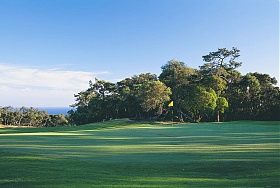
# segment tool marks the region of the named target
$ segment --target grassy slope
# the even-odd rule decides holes
[[[79,127],[40,128],[6,128],[0,129],[0,187],[114,187],[280,187],[279,128],[279,122],[236,122],[217,124],[213,123],[170,125],[136,123],[122,120],[104,123],[87,125]]]

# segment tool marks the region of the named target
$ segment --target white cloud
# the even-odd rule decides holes
[[[13,106],[68,106],[74,102],[74,98],[73,95],[78,92],[87,88],[88,88],[88,81],[94,79],[95,75],[102,74],[106,74],[107,72],[94,73],[82,71],[70,71],[55,69],[46,69],[30,68],[15,66],[4,64],[0,64],[0,106],[12,105]]]

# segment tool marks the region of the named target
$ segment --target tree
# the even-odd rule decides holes
[[[277,81],[275,78],[271,77],[267,74],[263,74],[255,72],[256,73],[249,73],[250,75],[255,77],[258,80],[259,84],[258,102],[259,104],[257,110],[257,117],[255,118],[262,120],[270,120],[268,119],[280,120],[279,113],[280,115],[280,92],[279,87],[276,87]]]
[[[240,56],[240,52],[241,51],[234,47],[230,50],[229,50],[225,48],[219,48],[218,50],[214,52],[210,52],[208,55],[202,56],[203,59],[206,63],[204,65],[200,66],[200,72],[204,75],[215,75],[223,79],[228,83],[230,83],[234,81],[238,78],[240,74],[236,69],[242,65],[242,62],[237,61],[236,59]]]
[[[119,88],[118,92],[120,96],[122,102],[122,106],[125,108],[123,112],[125,117],[129,117],[133,118],[140,119],[143,117],[144,113],[146,113],[141,106],[142,98],[141,94],[140,94],[143,87],[146,83],[157,81],[157,75],[149,73],[144,73],[146,74],[135,75],[130,78],[127,78],[117,83],[118,88]]]
[[[0,109],[0,123],[4,125],[28,126],[37,127],[44,127],[51,126],[64,125],[68,124],[68,121],[65,116],[61,114],[59,115],[49,115],[47,112],[41,111],[35,108],[30,108],[22,107],[18,109],[18,108],[7,107],[3,107],[1,108]]]
[[[204,75],[201,81],[202,85],[205,87],[211,88],[215,91],[218,96],[219,96],[226,90],[227,86],[227,82],[222,78],[217,75]]]
[[[201,66],[199,70],[186,66],[184,62],[176,60],[171,60],[161,67],[162,71],[157,79],[157,75],[149,73],[141,74],[126,78],[116,83],[96,79],[94,83],[90,81],[89,88],[75,95],[76,98],[75,109],[69,112],[69,119],[76,124],[81,124],[117,118],[129,118],[140,119],[150,117],[161,113],[164,105],[167,101],[171,100],[175,102],[174,111],[175,119],[182,121],[211,121],[216,120],[220,121],[220,116],[224,114],[227,120],[254,119],[279,119],[280,103],[280,93],[279,88],[275,86],[277,80],[266,74],[254,73],[243,75],[236,69],[243,64],[237,59],[240,55],[240,50],[234,47],[231,49],[221,48],[202,57],[205,63]],[[168,112],[164,115],[163,119],[168,118]],[[5,119],[5,114],[1,120]]]
[[[241,77],[241,78],[238,82],[231,84],[226,94],[229,101],[230,105],[228,112],[229,116],[232,119],[256,119],[259,113],[260,105],[261,89],[259,81],[256,77],[250,74],[246,74],[246,75]]]
[[[219,70],[219,68],[224,68],[226,71],[233,70],[241,66],[243,64],[240,62],[236,61],[236,57],[237,59],[240,55],[240,50],[235,47],[234,47],[230,50],[229,50],[225,48],[220,48],[216,51],[214,52],[210,52],[209,54],[202,57],[205,62],[207,62],[208,63],[203,66],[201,66],[203,70],[203,68],[210,68],[213,70]]]
[[[61,114],[57,115],[49,115],[50,119],[49,117],[49,122],[47,124],[48,127],[60,126],[64,126],[69,124],[69,122],[65,116]]]
[[[170,60],[165,65],[161,67],[162,71],[162,72],[159,77],[160,82],[161,81],[167,86],[173,89],[179,85],[188,83],[190,81],[190,77],[193,75],[196,75],[196,70],[192,68],[186,66],[184,62],[179,61],[175,60]]]
[[[226,109],[227,109],[229,105],[228,104],[228,100],[227,102],[226,98],[222,97],[218,97],[216,102],[217,106],[216,105],[217,115],[217,121],[220,122],[220,113],[223,114],[225,110]]]
[[[146,73],[144,74],[136,75],[130,78],[127,78],[117,83],[113,83],[102,80],[95,79],[95,82],[90,82],[90,86],[87,90],[76,95],[76,104],[74,104],[76,110],[69,111],[69,117],[71,121],[76,124],[81,124],[111,119],[128,117],[131,118],[141,118],[144,112],[140,104],[141,103],[139,95],[140,90],[145,84],[149,82],[153,82],[157,80],[157,76],[154,74]]]
[[[178,117],[179,121],[183,121],[183,117],[182,115],[186,113],[186,112],[183,107],[184,106],[183,102],[185,94],[185,91],[187,87],[195,82],[197,82],[197,77],[198,71],[195,69],[186,66],[183,62],[175,60],[169,60],[165,65],[160,68],[162,68],[162,72],[159,77],[159,80],[163,82],[167,87],[170,87],[172,92],[171,99],[176,104],[174,107],[174,113],[175,117]]]
[[[186,90],[185,97],[183,101],[184,106],[183,107],[192,117],[192,119],[196,122],[200,122],[203,117],[206,118],[213,113],[215,108],[216,108],[216,104],[217,96],[214,90],[210,88],[211,89],[209,89],[199,86],[194,85],[189,87]]]
[[[1,118],[3,126],[4,125],[9,125],[11,124],[12,114],[13,108],[10,106],[6,106],[8,107],[2,107],[0,111]]]
[[[147,112],[154,110],[156,110],[158,114],[161,114],[162,112],[163,106],[166,102],[170,101],[171,89],[166,86],[160,81],[153,81],[151,82],[147,82],[145,83],[140,87],[138,97],[141,98],[141,102],[140,104],[144,111]]]
[[[96,93],[92,82],[90,79],[89,83],[89,87],[86,91],[82,91],[77,94],[74,94],[75,99],[76,103],[71,105],[71,107],[78,107],[87,106],[91,99],[96,96]],[[95,79],[96,82],[99,80]]]

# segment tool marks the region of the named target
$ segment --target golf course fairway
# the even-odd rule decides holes
[[[78,187],[160,187],[255,187],[280,187],[280,132],[280,122],[250,121],[245,121],[218,123],[205,123],[167,124],[138,122],[125,119],[79,126],[67,127],[41,128],[0,128],[0,187],[54,187],[61,188]]]

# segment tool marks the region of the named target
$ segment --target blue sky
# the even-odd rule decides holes
[[[0,89],[1,95],[0,106],[8,105],[19,106],[67,106],[73,102],[73,94],[87,87],[88,80],[96,77],[116,81],[132,75],[144,72],[160,73],[160,67],[171,59],[178,59],[183,61],[189,66],[196,68],[203,63],[201,56],[222,47],[230,48],[236,45],[241,51],[241,60],[244,64],[239,70],[243,73],[256,71],[270,74],[279,80],[279,1],[275,0],[39,0],[0,0]]]

